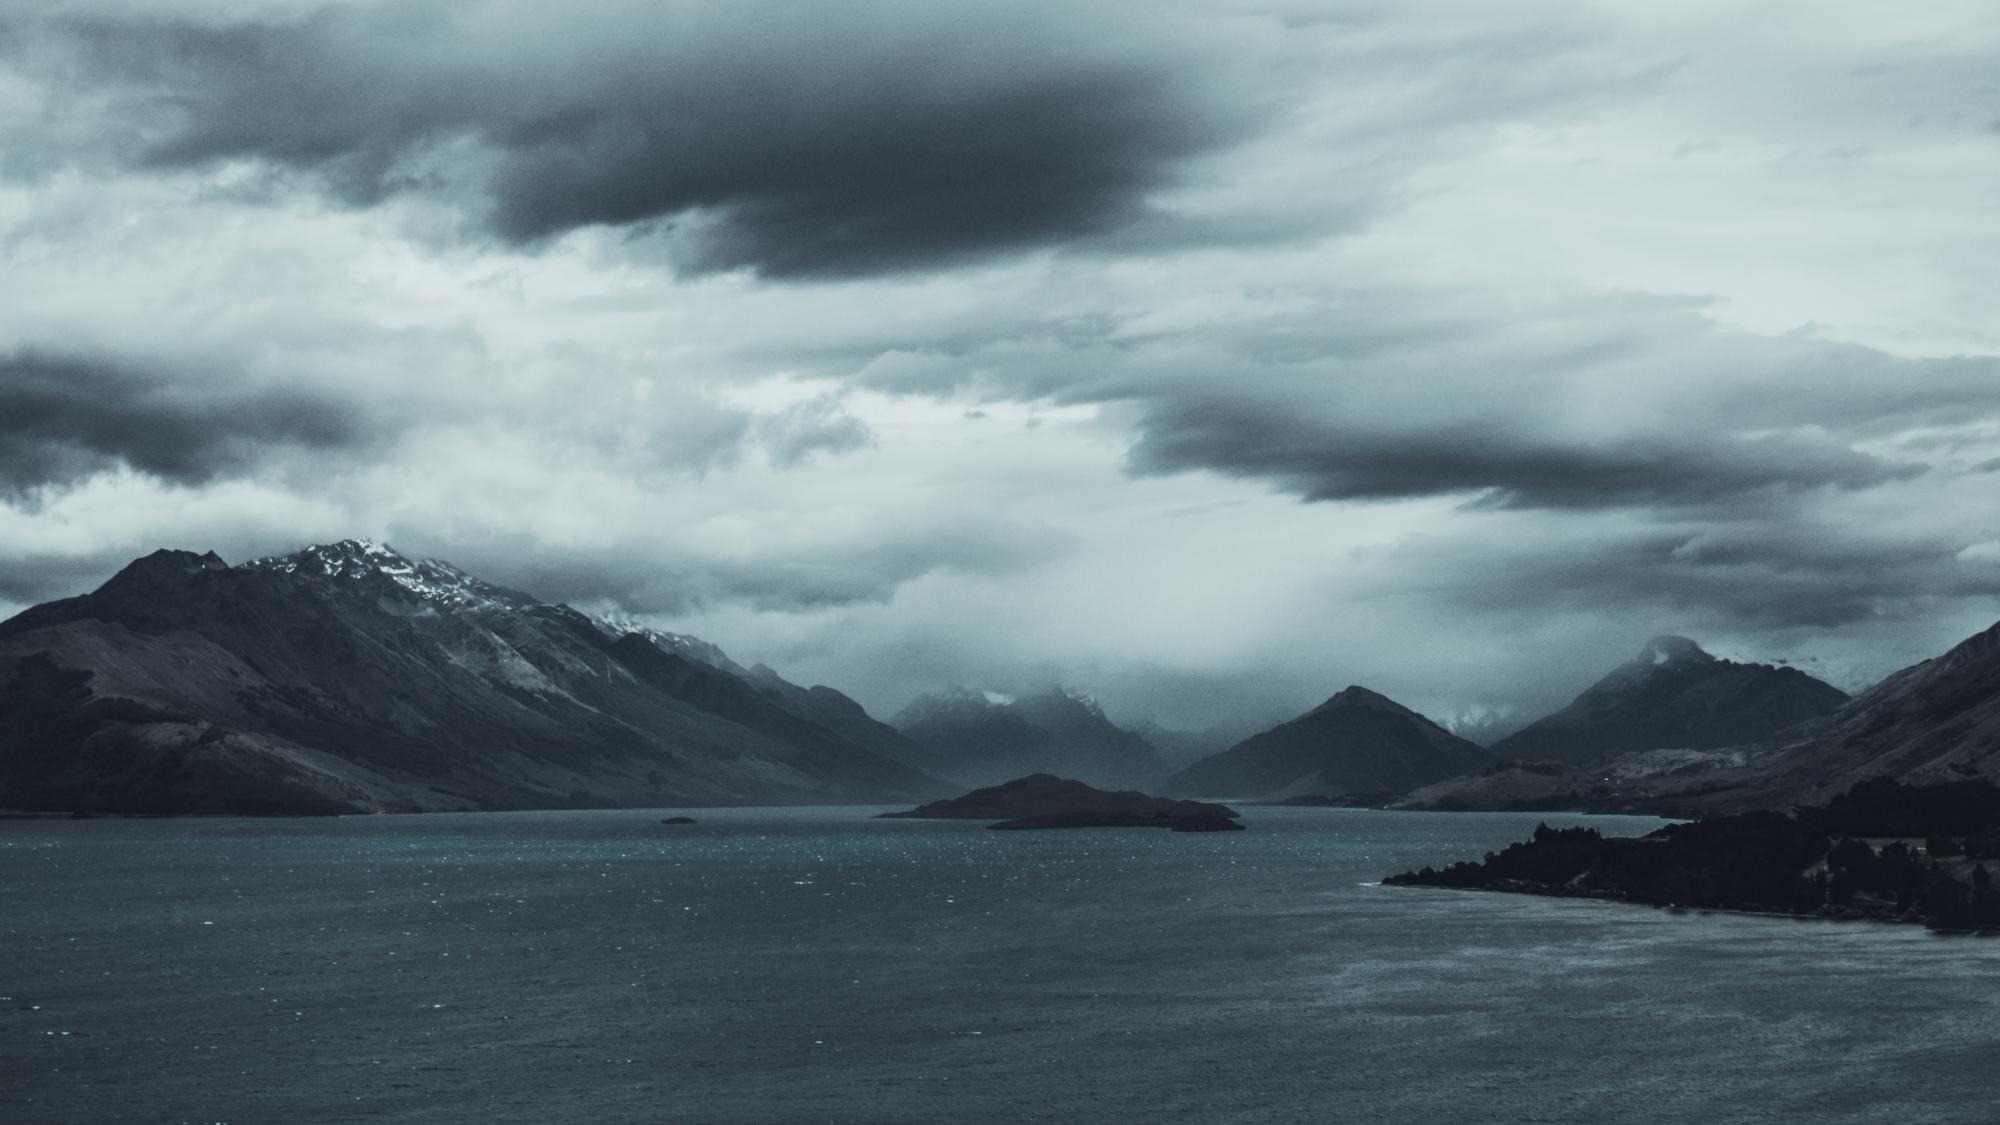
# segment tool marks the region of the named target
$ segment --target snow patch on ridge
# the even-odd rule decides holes
[[[451,564],[436,559],[412,560],[391,548],[364,537],[309,547],[290,555],[274,556],[242,564],[244,569],[273,571],[310,578],[358,582],[377,576],[384,577],[424,602],[441,609],[455,611],[518,608],[526,598],[476,579]]]
[[[591,623],[608,637],[615,639],[630,634],[642,636],[664,651],[744,677],[751,675],[717,645],[696,636],[659,630],[637,619],[616,610],[584,615]]]

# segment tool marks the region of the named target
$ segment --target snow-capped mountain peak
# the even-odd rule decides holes
[[[310,546],[288,555],[273,556],[243,564],[248,569],[274,570],[316,577],[359,579],[373,573],[412,573],[416,563],[392,549],[364,537]]]
[[[351,538],[328,544],[314,545],[288,555],[272,556],[243,564],[245,569],[274,571],[316,579],[357,582],[373,578],[385,579],[425,602],[442,609],[459,610],[515,607],[533,600],[474,578],[451,564],[435,559],[413,560],[390,547],[366,538]]]

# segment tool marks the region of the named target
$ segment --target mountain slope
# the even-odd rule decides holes
[[[941,759],[892,726],[873,717],[856,701],[836,689],[823,685],[805,687],[787,680],[760,662],[747,671],[746,680],[779,706],[794,714],[812,721],[840,735],[856,745],[937,776],[944,765]]]
[[[1112,723],[1093,700],[1057,689],[1016,699],[958,688],[914,701],[896,717],[895,726],[930,754],[940,775],[968,785],[988,785],[1034,773],[1055,773],[1101,787],[1132,788],[1154,785],[1168,770],[1156,751],[1145,739]]]
[[[1829,713],[1847,701],[1843,692],[1793,668],[1730,662],[1714,657],[1686,638],[1668,636],[1650,640],[1637,656],[1584,691],[1570,705],[1491,745],[1492,752],[1502,757],[1533,761],[1589,762],[1624,752],[1667,748],[1710,749],[1755,742],[1796,724]]]
[[[1188,767],[1165,783],[1165,792],[1201,796],[1278,797],[1310,794],[1398,793],[1491,764],[1493,758],[1477,746],[1454,735],[1423,716],[1363,687],[1351,686],[1308,713],[1248,739],[1226,751]]]
[[[1814,805],[1867,779],[1885,776],[1916,786],[1978,777],[2000,782],[2000,623],[1936,657],[1900,671],[1858,695],[1836,711],[1791,733],[1776,753],[1764,755],[1750,789],[1778,800]]]
[[[444,563],[412,560],[367,541],[347,541],[231,568],[214,555],[162,550],[135,562],[91,594],[35,607],[0,625],[0,806],[167,812],[301,812],[831,801],[898,801],[941,791],[934,779],[781,705],[748,681],[575,611],[477,580]]]
[[[779,708],[826,727],[858,745],[928,772],[939,764],[936,758],[891,726],[869,715],[859,703],[835,689],[824,685],[803,686],[789,681],[764,663],[744,668],[713,643],[687,634],[662,632],[624,615],[596,615],[592,619],[614,637],[635,633],[667,652],[724,671],[751,684]]]

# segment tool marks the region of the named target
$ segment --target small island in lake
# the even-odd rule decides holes
[[[1616,900],[1653,905],[1812,917],[1920,923],[1936,930],[2000,932],[2000,899],[1985,861],[2000,860],[2000,788],[1980,780],[1915,787],[1884,778],[1861,783],[1823,807],[1803,807],[1790,814],[1762,811],[1670,825],[1638,838],[1605,838],[1595,828],[1538,826],[1532,839],[1470,862],[1387,877],[1383,883]]]
[[[1404,795],[1398,792],[1383,790],[1333,796],[1322,794],[1301,794],[1275,800],[1249,802],[1250,804],[1270,807],[1367,809],[1384,807]]]
[[[987,827],[999,830],[1110,827],[1148,827],[1183,832],[1243,830],[1236,811],[1221,804],[1153,797],[1136,791],[1106,791],[1075,780],[1039,773],[967,793],[961,797],[930,802],[909,811],[879,814],[883,818],[996,820]]]

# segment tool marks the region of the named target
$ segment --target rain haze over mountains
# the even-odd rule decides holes
[[[90,590],[160,546],[242,562],[365,535],[496,584],[774,669],[786,685],[830,685],[884,717],[955,685],[1028,699],[1086,692],[1115,723],[1241,739],[1360,684],[1482,743],[1565,706],[1654,636],[1691,636],[1723,660],[1794,667],[1853,693],[2000,618],[1999,223],[1989,193],[2000,172],[2000,19],[1986,3],[1747,12],[1739,5],[1342,3],[920,4],[133,3],[95,0],[0,9],[0,616]]]

